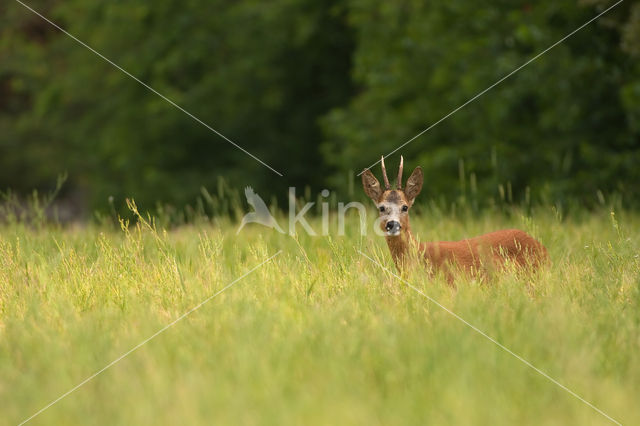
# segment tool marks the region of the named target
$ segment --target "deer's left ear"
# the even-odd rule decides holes
[[[422,169],[418,166],[412,173],[408,179],[404,191],[406,196],[409,201],[413,204],[414,199],[418,196],[421,191],[423,184],[423,178],[424,180]]]
[[[362,176],[362,181],[365,192],[376,204],[383,192],[378,181],[370,170],[365,170]]]

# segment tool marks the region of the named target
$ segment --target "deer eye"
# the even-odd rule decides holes
[[[402,207],[402,211],[405,212],[409,211],[408,210],[408,206],[407,205],[403,205]]]
[[[384,206],[380,206],[379,209],[380,212],[384,212],[385,211],[385,207]]]

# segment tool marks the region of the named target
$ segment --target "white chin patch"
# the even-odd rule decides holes
[[[396,230],[392,231],[385,232],[386,236],[399,236],[400,234],[400,230]]]

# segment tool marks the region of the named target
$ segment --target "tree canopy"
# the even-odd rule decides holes
[[[25,191],[54,184],[57,174],[69,173],[68,191],[80,193],[90,208],[104,208],[108,197],[134,197],[142,203],[159,201],[179,204],[190,203],[203,187],[213,187],[219,175],[236,186],[250,185],[266,193],[291,185],[345,190],[351,176],[430,126],[590,19],[613,3],[596,0],[560,2],[377,1],[243,0],[233,2],[193,0],[128,1],[34,0],[28,4],[117,64],[285,175],[279,177],[19,4],[5,1],[0,10],[0,187]],[[528,65],[400,150],[410,168],[421,164],[425,172],[425,191],[431,196],[453,197],[470,184],[480,197],[494,198],[505,184],[520,198],[529,190],[540,197],[594,200],[597,192],[622,194],[629,202],[640,200],[636,187],[640,174],[640,5],[626,1]]]

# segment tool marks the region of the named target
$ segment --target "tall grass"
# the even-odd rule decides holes
[[[218,216],[165,230],[165,223],[143,215],[117,229],[111,225],[34,226],[17,220],[0,227],[0,423],[17,424],[277,251],[283,253],[32,420],[31,424],[529,424],[533,425],[610,424],[609,420],[490,342],[357,253],[359,249],[394,270],[383,239],[372,234],[361,237],[356,216],[349,217],[346,236],[287,236],[257,225],[248,225],[237,236],[234,216]],[[578,211],[564,218],[556,208],[511,209],[507,212],[460,210],[454,215],[435,204],[412,214],[412,229],[423,239],[457,239],[504,227],[519,227],[539,237],[550,251],[553,265],[529,280],[508,273],[487,284],[461,278],[454,289],[438,278],[429,278],[419,266],[402,274],[405,279],[625,425],[640,423],[640,336],[640,216],[632,212]],[[320,218],[309,220],[320,230]]]

